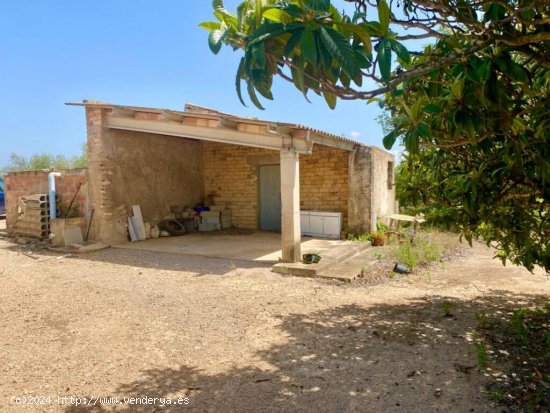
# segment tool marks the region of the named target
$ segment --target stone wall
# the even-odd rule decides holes
[[[388,152],[378,148],[371,147],[373,175],[372,207],[375,218],[388,225],[390,220],[384,217],[387,215],[397,213],[396,207],[395,174],[395,156]],[[391,173],[388,172],[391,167]]]
[[[364,147],[358,146],[350,157],[349,180],[349,229],[352,234],[367,234],[376,230],[377,219],[387,224],[386,215],[396,213],[397,206],[394,181],[395,156],[390,153],[374,147]],[[391,174],[387,173],[391,166]]]
[[[144,221],[156,223],[170,214],[170,206],[175,205],[192,207],[197,203],[203,201],[203,184],[201,144],[195,140],[169,136],[129,131],[114,130],[103,127],[103,118],[110,109],[87,108],[88,150],[88,169],[90,193],[90,207],[94,209],[94,218],[92,223],[91,238],[113,244],[127,242],[127,217],[131,212],[131,205],[140,205]]]
[[[227,207],[232,210],[233,223],[236,227],[255,229],[259,227],[258,198],[258,168],[262,165],[269,165],[280,164],[280,155],[278,151],[212,142],[203,142],[204,188],[204,194],[214,193],[217,201],[225,202]],[[315,144],[312,155],[300,155],[300,208],[304,210],[313,209],[331,211],[342,211],[347,218],[348,190],[348,152]]]
[[[11,172],[5,176],[5,195],[7,218],[6,216],[8,230],[17,220],[18,199],[23,196],[48,193],[48,174],[52,171],[48,170],[35,170],[31,171]],[[78,184],[82,184],[80,190],[75,200],[79,211],[79,215],[84,216],[88,210],[88,191],[86,169],[69,169],[67,170],[55,170],[61,172],[61,177],[56,177],[56,190],[64,206],[67,207],[76,192]]]

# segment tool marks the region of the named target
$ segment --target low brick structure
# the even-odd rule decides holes
[[[17,221],[18,211],[18,200],[20,197],[48,193],[48,174],[52,171],[48,170],[33,170],[31,171],[10,172],[4,177],[5,183],[5,195],[7,218],[7,229]],[[87,169],[69,169],[67,170],[57,170],[61,173],[61,177],[56,178],[56,190],[63,204],[67,207],[75,194],[78,184],[82,184],[75,201],[78,207],[79,215],[84,216],[88,210],[88,202]]]

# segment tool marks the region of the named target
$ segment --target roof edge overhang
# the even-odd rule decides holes
[[[112,129],[125,130],[158,134],[209,141],[278,150],[292,148],[299,153],[310,154],[314,144],[352,151],[358,146],[365,146],[346,138],[323,131],[296,124],[269,121],[237,116],[196,105],[186,104],[185,111],[179,111],[167,109],[132,106],[118,105],[92,100],[85,100],[81,103],[66,103],[66,105],[92,108],[105,109],[105,126]]]

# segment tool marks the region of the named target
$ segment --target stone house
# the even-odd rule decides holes
[[[209,198],[224,203],[231,212],[233,225],[240,228],[281,231],[283,261],[296,262],[301,259],[300,250],[301,231],[300,212],[315,210],[341,213],[343,227],[356,234],[369,233],[376,228],[377,219],[396,212],[395,190],[393,179],[395,157],[386,151],[318,130],[299,125],[239,117],[190,104],[182,111],[116,105],[88,100],[74,105],[84,106],[86,114],[88,159],[87,178],[87,200],[88,214],[94,209],[90,238],[110,244],[127,243],[127,218],[132,205],[140,205],[145,222],[157,222],[168,215],[172,205],[193,206]]]

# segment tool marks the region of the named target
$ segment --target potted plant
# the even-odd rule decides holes
[[[385,238],[386,238],[384,233],[380,231],[376,231],[372,233],[371,234],[371,245],[374,246],[383,246],[385,243]]]

